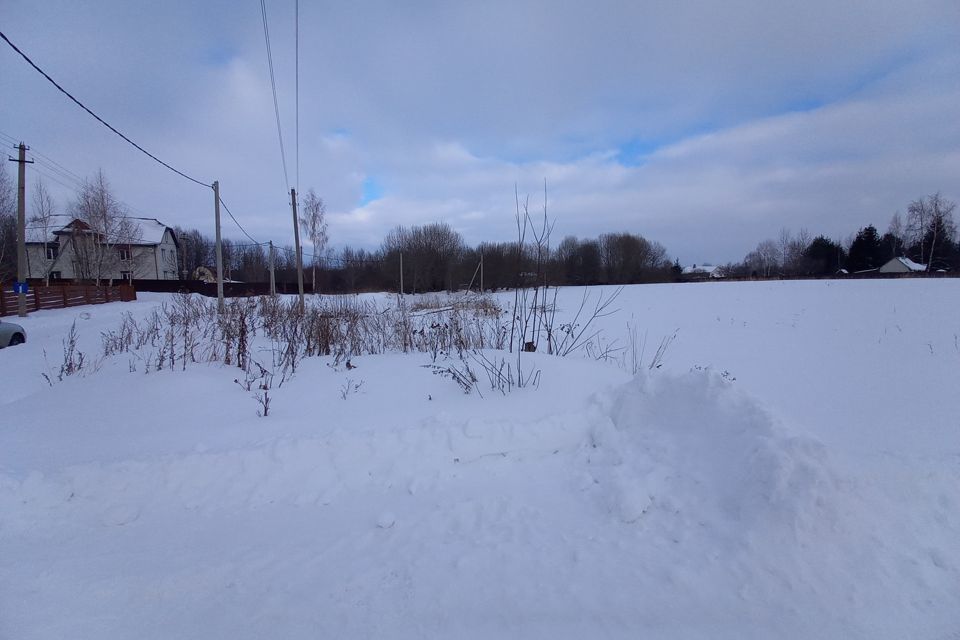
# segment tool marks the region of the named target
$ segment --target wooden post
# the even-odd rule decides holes
[[[275,252],[272,240],[269,243],[269,267],[270,289],[270,296],[276,296],[275,267]]]
[[[26,161],[26,152],[27,148],[22,141],[18,146],[18,156],[17,160],[10,159],[18,163],[17,212],[17,281],[24,284],[27,279],[26,250],[25,239],[25,165],[33,161]],[[21,287],[18,294],[18,316],[27,317],[26,296]]]
[[[299,306],[301,313],[305,310],[303,275],[302,254],[299,231],[299,223],[297,209],[296,190],[291,188],[291,199],[295,239],[296,262],[299,299]]]
[[[222,314],[225,310],[223,279],[223,266],[221,236],[220,211],[220,205],[219,186],[218,181],[214,181],[212,185],[214,193],[215,203],[215,245],[217,276],[217,286],[218,312]]]
[[[188,274],[186,265],[187,263],[187,255],[186,246],[187,238],[186,234],[181,233],[180,237],[182,249],[182,278],[184,281],[188,280]],[[131,277],[132,280],[132,274]]]

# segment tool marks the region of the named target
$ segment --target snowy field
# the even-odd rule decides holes
[[[564,358],[526,353],[525,366],[540,369],[540,385],[500,394],[481,381],[482,398],[424,367],[432,358],[424,353],[353,357],[350,368],[330,357],[307,358],[293,378],[274,391],[269,417],[257,417],[257,401],[233,380],[242,374],[235,366],[192,364],[183,371],[148,372],[125,353],[96,363],[102,332],[116,328],[127,311],[140,318],[171,297],[142,293],[138,302],[39,312],[24,320],[29,343],[0,352],[0,638],[629,638],[960,638],[960,280],[888,280],[649,285],[624,288],[593,349]],[[86,371],[57,381],[64,337],[75,320]],[[584,290],[566,289],[557,300],[561,318],[575,313]],[[658,369],[647,369],[663,339],[673,336]]]

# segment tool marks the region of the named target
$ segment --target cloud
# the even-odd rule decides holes
[[[515,186],[539,208],[544,178],[558,233],[584,236],[623,229],[644,233],[687,261],[734,260],[784,225],[839,236],[870,222],[881,225],[912,198],[937,190],[956,200],[960,134],[955,113],[960,84],[955,43],[960,30],[960,10],[953,1],[866,0],[840,3],[819,0],[787,6],[759,1],[650,3],[547,1],[458,3],[425,1],[417,3],[365,2],[301,6],[300,188],[314,187],[329,203],[332,242],[375,246],[392,226],[447,220],[473,242],[512,237]],[[219,180],[227,203],[253,236],[288,243],[292,231],[258,8],[228,3],[31,2],[12,0],[2,7],[4,31],[81,98],[151,151],[202,180]],[[102,167],[124,200],[171,224],[211,230],[212,195],[153,164],[78,110],[7,50],[0,53],[0,128],[85,176]],[[290,183],[297,183],[293,97],[292,2],[268,2]]]
[[[653,153],[637,166],[621,165],[615,151],[594,154],[572,162],[512,162],[474,156],[464,146],[447,143],[406,150],[387,170],[394,178],[393,197],[376,203],[376,216],[364,218],[372,229],[392,221],[406,225],[418,220],[447,219],[472,241],[511,238],[514,212],[513,184],[539,208],[544,178],[547,182],[549,206],[560,234],[593,235],[603,231],[630,230],[662,241],[671,251],[697,261],[738,259],[764,237],[775,236],[782,226],[841,237],[871,222],[883,228],[894,212],[915,197],[938,190],[957,200],[955,176],[960,168],[960,123],[948,115],[960,99],[960,85],[936,82],[910,88],[900,83],[832,105],[770,117],[678,141]],[[359,227],[340,231],[348,239]]]

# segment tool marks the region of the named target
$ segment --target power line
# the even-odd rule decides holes
[[[229,216],[244,235],[248,238],[255,244],[259,245],[268,244],[266,243],[260,243],[249,234],[237,220],[221,197],[220,200],[220,204],[226,211]]]
[[[54,174],[52,175],[39,167],[35,165],[34,170],[42,176],[47,178],[52,181],[67,189],[72,190],[77,188],[76,185],[70,185],[66,183],[61,180]]]
[[[227,239],[224,240],[225,246],[229,246],[231,249],[236,248],[240,248],[261,247],[265,246],[270,243],[236,243]]]
[[[268,25],[267,14],[265,0],[260,0],[266,47],[270,77],[273,97],[280,150],[285,182],[288,192],[290,187],[284,148],[279,110],[277,95],[273,61]]]
[[[40,156],[56,167],[50,167],[51,169],[56,170],[60,173],[65,174],[63,176],[76,181],[79,183],[83,183],[83,178],[72,171],[51,157],[37,150],[35,146],[31,145],[31,150],[34,156]],[[0,136],[8,139],[11,143],[16,144],[16,139],[4,132],[0,131]]]
[[[81,190],[88,184],[86,180],[65,166],[49,156],[39,151],[31,145],[31,153],[35,159],[34,171],[69,190]],[[122,200],[118,200],[118,203],[127,209],[145,218],[151,218],[140,209]],[[0,131],[0,137],[15,140],[10,135]],[[67,184],[65,180],[72,184]]]
[[[57,175],[68,181],[73,182],[78,186],[83,185],[83,178],[82,178],[48,156],[37,151],[35,147],[31,146],[31,151],[35,161],[40,164],[46,167]],[[0,137],[5,138],[16,146],[15,139],[10,135],[0,131]]]
[[[1,132],[0,133],[0,137],[6,138],[8,143],[14,145],[15,147],[18,143],[18,141],[11,136],[5,133]]]
[[[124,140],[155,161],[177,174],[201,186],[211,188],[211,185],[196,179],[177,169],[146,150],[104,120],[67,91],[35,63],[22,51],[8,39],[4,33],[0,31],[0,37],[29,64],[61,92],[90,115]]]
[[[68,173],[57,167],[48,161],[38,156],[33,156],[36,162],[55,174],[73,184],[75,188],[79,188],[83,183],[81,179],[74,177]]]
[[[326,263],[338,263],[342,266],[350,264],[383,264],[386,260],[375,258],[346,258],[334,256],[318,255],[303,251],[300,251],[304,257],[314,258],[318,258],[322,260]],[[295,249],[288,247],[277,247],[278,250],[295,256]]]
[[[82,189],[86,183],[84,179],[57,161],[31,147],[31,152],[41,158],[35,158],[39,166],[35,165],[35,170],[40,174],[67,189]],[[221,197],[220,202],[230,217],[244,235],[257,245],[264,245],[269,243],[258,242],[250,236],[235,217]],[[145,218],[150,218],[139,209],[123,201],[118,201],[121,205]],[[15,140],[10,135],[0,131],[0,137]],[[66,184],[63,180],[74,183],[72,185]],[[41,170],[41,166],[47,171]]]

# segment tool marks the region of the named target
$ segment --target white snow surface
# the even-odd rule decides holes
[[[960,625],[960,280],[918,280],[709,283],[626,287],[615,304],[619,312],[600,321],[607,359],[525,353],[526,365],[541,369],[540,388],[466,395],[452,381],[430,373],[428,353],[355,357],[350,370],[328,358],[307,358],[294,378],[275,391],[269,417],[256,416],[257,403],[235,383],[237,367],[192,364],[186,371],[130,372],[130,358],[116,355],[93,371],[49,385],[41,374],[59,368],[62,338],[75,320],[82,350],[95,360],[101,332],[114,328],[125,311],[141,316],[169,297],[142,293],[139,301],[34,313],[23,321],[29,342],[0,354],[0,638],[879,638],[957,639]],[[558,314],[571,317],[584,289],[561,290]],[[675,335],[659,369],[646,368],[662,338]]]

